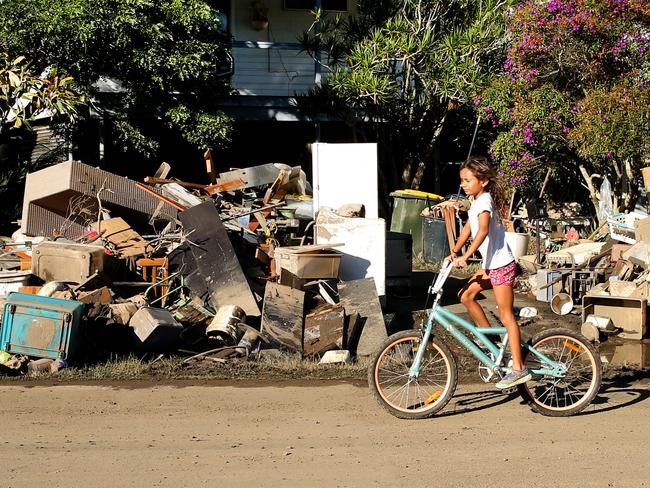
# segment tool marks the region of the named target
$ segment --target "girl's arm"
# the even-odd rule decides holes
[[[463,256],[459,257],[454,260],[453,265],[459,267],[465,267],[468,259],[476,252],[487,236],[489,232],[490,216],[489,212],[485,211],[478,215],[479,226],[478,230],[471,244]],[[459,239],[459,243],[465,233],[465,228],[464,228]],[[468,237],[469,236],[465,236],[464,244]],[[454,248],[458,246],[457,244]]]
[[[471,229],[469,223],[470,222],[466,222],[462,229],[457,241],[456,242],[451,251],[451,254],[444,259],[446,260],[448,259],[452,261],[458,257],[458,254],[465,244],[469,238],[471,234]]]

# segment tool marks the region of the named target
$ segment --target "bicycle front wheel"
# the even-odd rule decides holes
[[[455,359],[448,347],[437,339],[431,338],[428,343],[422,360],[419,374],[416,378],[409,377],[409,370],[422,343],[421,332],[410,330],[391,335],[380,349],[369,366],[368,377],[370,389],[382,407],[396,417],[403,419],[421,419],[430,417],[445,407],[453,395],[457,384],[457,368]]]
[[[531,406],[534,410],[544,415],[558,417],[570,416],[582,411],[593,401],[600,389],[602,378],[602,364],[596,349],[582,334],[565,329],[549,329],[534,337],[531,342],[533,347],[548,358],[565,366],[567,374],[562,378],[533,376],[533,380],[517,386],[519,393]],[[544,366],[538,357],[530,351],[523,349],[526,367],[533,370]]]

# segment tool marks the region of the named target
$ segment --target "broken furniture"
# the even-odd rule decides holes
[[[136,261],[137,265],[141,267],[143,281],[152,283],[152,292],[153,296],[161,299],[161,305],[165,305],[167,299],[166,294],[169,289],[169,267],[168,258],[142,258]]]
[[[561,272],[553,269],[540,269],[536,275],[536,299],[543,302],[550,303],[553,297],[563,289],[563,276]]]
[[[385,323],[381,307],[376,290],[376,285],[371,277],[357,280],[340,283],[338,287],[340,302],[349,313],[357,313],[363,322],[354,326],[362,329],[357,344],[348,345],[348,349],[355,351],[358,356],[369,356],[375,353],[379,347],[388,337]]]
[[[592,315],[601,316],[610,318],[614,326],[623,329],[619,336],[626,339],[641,339],[646,336],[647,298],[585,295],[582,300],[582,321],[585,322],[587,316]]]
[[[275,283],[269,282],[266,286],[262,312],[261,327],[261,332],[271,339],[271,344],[278,345],[299,352],[303,352],[303,329],[305,292]]]
[[[412,237],[410,234],[394,232],[386,232],[386,288],[388,294],[392,289],[393,295],[406,296],[410,296],[411,290],[412,260]]]
[[[345,312],[343,306],[339,305],[328,306],[318,311],[305,316],[303,340],[303,353],[306,355],[319,355],[327,351],[335,349],[339,349],[337,342],[344,336]]]
[[[177,210],[165,203],[158,209],[159,199],[140,190],[132,180],[89,166],[78,161],[68,161],[27,174],[21,222],[21,232],[26,235],[51,237],[59,233],[65,237],[75,238],[85,234],[87,225],[97,221],[100,200],[102,208],[113,211],[127,219],[133,225],[146,224],[156,213],[161,219],[172,220],[176,218]]]
[[[309,280],[338,278],[342,254],[330,248],[340,244],[331,245],[317,245],[276,247],[273,253],[276,272],[280,277],[280,283],[302,288],[299,284]]]
[[[141,256],[152,250],[148,242],[137,233],[131,227],[125,220],[120,217],[113,218],[93,223],[93,227],[98,233],[100,238],[110,243],[112,249],[115,255],[123,257]]]
[[[3,307],[2,325],[0,329],[0,350],[13,354],[22,354],[41,358],[66,359],[74,358],[80,350],[82,337],[81,332],[81,321],[85,305],[80,302],[20,293],[9,294]]]
[[[164,352],[168,351],[178,338],[183,326],[176,321],[170,312],[164,309],[149,307],[143,307],[135,312],[129,321],[129,326],[133,329],[134,339],[134,345],[137,350],[151,352]]]
[[[386,250],[386,234],[385,223],[384,219],[354,218],[341,217],[334,212],[325,208],[321,208],[318,214],[315,225],[315,244],[345,243],[336,249],[342,253],[339,271],[339,278],[344,281],[350,281],[373,277],[376,288],[376,292],[383,300],[385,296]]]
[[[213,201],[209,200],[178,214],[186,232],[190,233],[190,243],[184,243],[169,255],[170,272],[179,272],[185,276],[187,286],[201,299],[208,302],[216,311],[221,305],[236,304],[245,310],[246,315],[256,317],[260,315],[259,308],[237,258],[235,251]]]
[[[103,246],[54,241],[44,241],[33,248],[32,261],[32,273],[45,281],[63,281],[80,283],[97,272],[103,271],[107,257]]]

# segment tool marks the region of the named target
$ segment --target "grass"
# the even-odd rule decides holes
[[[175,356],[161,356],[154,359],[144,359],[134,356],[112,358],[104,362],[67,368],[55,373],[37,373],[26,376],[5,377],[11,381],[55,380],[65,382],[110,381],[133,381],[144,380],[148,381],[195,380],[285,380],[291,379],[340,380],[366,380],[369,358],[361,358],[350,364],[332,364],[322,365],[316,360],[303,358],[298,354],[280,354],[256,359],[235,359],[221,364],[208,359],[184,362],[185,357]]]
[[[102,363],[67,368],[55,373],[38,373],[25,376],[0,376],[0,382],[23,383],[50,381],[76,383],[101,382],[117,383],[126,382],[141,382],[154,383],[178,381],[196,381],[200,382],[217,380],[274,382],[292,380],[329,380],[366,382],[370,358],[361,358],[350,364],[334,364],[322,365],[316,360],[302,358],[297,354],[278,354],[254,360],[234,360],[224,363],[217,363],[208,359],[184,363],[184,357],[174,356],[156,358],[147,360],[133,356],[112,358]],[[465,349],[461,347],[443,330],[436,335],[450,346],[456,358],[459,374],[464,382],[478,382],[476,371],[477,362]],[[609,379],[649,370],[628,365],[619,365],[615,367],[608,365],[604,369],[604,377]]]

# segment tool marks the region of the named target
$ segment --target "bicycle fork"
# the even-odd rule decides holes
[[[409,370],[409,381],[413,379],[417,379],[419,375],[421,362],[425,352],[426,346],[431,338],[432,328],[432,323],[430,320],[425,328],[421,343],[419,347],[413,362]]]

